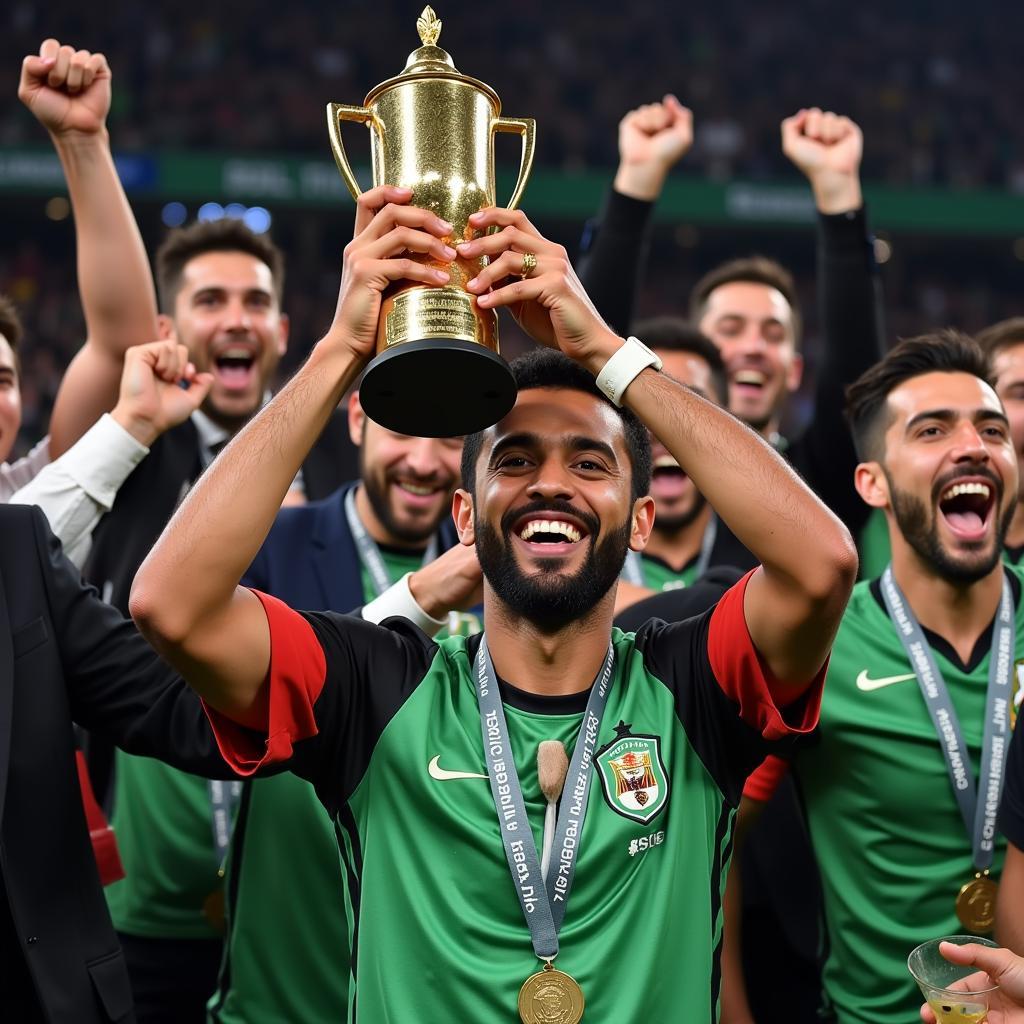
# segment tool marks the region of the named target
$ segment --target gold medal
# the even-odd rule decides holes
[[[987,870],[976,874],[975,878],[962,886],[956,900],[956,913],[961,923],[973,934],[985,934],[991,932],[994,925],[996,900],[998,887]]]
[[[521,987],[518,1002],[519,1015],[523,1024],[579,1024],[583,1016],[585,1001],[579,985],[571,976],[557,969],[548,960],[542,970],[528,977]]]

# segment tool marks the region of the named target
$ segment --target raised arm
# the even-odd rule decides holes
[[[57,396],[51,420],[50,456],[56,458],[69,448],[102,414],[116,405],[125,349],[157,337],[157,304],[146,252],[132,212],[114,167],[105,120],[111,103],[111,74],[104,55],[63,45],[51,38],[42,43],[39,55],[24,58],[18,97],[49,132],[64,169],[76,228],[78,285],[87,327],[87,340],[70,364]]]
[[[801,688],[812,680],[825,661],[856,575],[857,559],[849,532],[766,443],[742,423],[666,375],[647,369],[640,373],[625,391],[625,402],[664,444],[737,538],[761,563],[745,591],[745,618],[754,643],[775,678]],[[574,273],[563,248],[541,237],[522,212],[488,209],[470,219],[474,228],[497,227],[499,232],[458,247],[466,258],[487,254],[492,262],[470,285],[482,307],[510,306],[522,326],[537,340],[560,349],[597,375],[624,342],[602,322]],[[531,276],[507,283],[521,274],[524,252],[534,252],[539,263]]]
[[[648,226],[653,209],[671,169],[691,147],[693,139],[693,114],[672,95],[666,95],[662,102],[647,104],[628,112],[619,124],[618,141],[620,160],[612,188],[597,219],[588,223],[580,264],[580,276],[587,291],[592,296],[602,317],[620,333],[627,333],[634,317],[634,308],[643,277],[649,246]]]
[[[853,532],[857,532],[870,512],[853,487],[853,472],[858,461],[843,414],[845,388],[884,355],[884,334],[881,286],[866,218],[859,175],[863,144],[860,128],[849,118],[815,108],[801,111],[782,122],[782,143],[785,154],[809,180],[818,213],[817,234],[817,285],[822,344],[821,359],[817,376],[812,423],[790,450],[790,460],[810,486]]]
[[[380,187],[362,195],[357,208],[356,236],[346,249],[339,300],[333,324],[303,367],[265,409],[240,432],[196,484],[139,570],[131,595],[131,613],[147,638],[209,703],[239,723],[265,727],[265,681],[271,660],[268,621],[257,597],[237,585],[257,553],[304,458],[373,350],[382,290],[392,281],[404,279],[438,286],[448,281],[448,272],[401,257],[405,251],[431,253],[441,265],[450,263],[455,255],[441,240],[452,228],[430,212],[401,205],[409,202],[410,190]]]
[[[92,533],[103,514],[112,508],[118,490],[162,432],[182,422],[203,402],[212,382],[211,374],[198,374],[189,360],[186,347],[169,340],[131,347],[126,354],[118,402],[109,416],[102,417],[66,453],[43,468],[30,482],[12,495],[10,502],[40,506],[69,559],[78,567],[83,566],[90,550]]]

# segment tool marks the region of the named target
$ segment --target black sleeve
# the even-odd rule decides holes
[[[582,284],[600,314],[613,329],[624,336],[629,334],[634,317],[635,306],[649,251],[649,225],[654,203],[625,196],[611,188],[599,217],[587,223],[581,245],[578,268]]]
[[[724,593],[716,605],[700,616],[680,623],[649,622],[636,633],[636,646],[648,671],[674,694],[677,714],[691,746],[730,804],[737,807],[748,775],[762,762],[767,753],[777,753],[797,735],[806,733],[817,725],[824,672],[808,688],[804,695],[784,708],[777,706],[770,690],[775,685],[754,646],[745,622],[743,603],[747,577]]]
[[[737,807],[748,773],[762,761],[768,749],[759,734],[740,721],[738,705],[726,696],[716,679],[708,657],[707,638],[712,611],[708,611],[697,618],[670,624],[657,620],[648,621],[636,635],[636,645],[643,655],[645,667],[671,690],[675,697],[677,713],[690,744],[730,804]]]
[[[883,295],[864,209],[844,214],[819,215],[817,231],[818,290],[823,344],[822,359],[817,378],[812,419],[805,432],[789,451],[791,462],[807,483],[856,535],[871,512],[857,494],[852,481],[857,460],[844,414],[846,388],[884,355]]]
[[[1006,838],[1020,849],[1024,851],[1024,740],[1020,737],[1024,731],[1018,723],[1015,733],[1015,738],[1011,741],[1005,773],[1005,785],[999,812],[999,827]]]
[[[258,762],[262,773],[268,761],[278,763],[315,785],[320,799],[334,814],[360,783],[383,730],[422,681],[440,648],[405,618],[393,617],[378,625],[334,612],[296,613],[281,602],[263,596],[271,631],[272,660],[269,677],[269,716],[267,733],[256,734],[241,728],[215,712],[211,714],[229,761],[245,772]]]
[[[729,587],[737,582],[741,575],[741,571],[723,566],[714,568],[690,586],[680,589],[661,592],[631,605],[616,616],[614,625],[626,632],[635,632],[651,619],[659,619],[669,622],[678,622],[700,614],[713,607]]]
[[[130,753],[154,757],[184,771],[216,778],[230,778],[234,776],[220,756],[199,699],[169,665],[163,662],[130,622],[116,609],[101,600],[94,588],[83,583],[77,570],[64,556],[59,542],[49,529],[38,508],[33,518],[34,536],[52,622],[57,633],[57,642],[73,720],[77,724],[96,733]]]

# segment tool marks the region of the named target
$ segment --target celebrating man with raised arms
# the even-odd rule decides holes
[[[633,338],[625,343],[600,321],[560,247],[542,238],[522,213],[488,208],[470,219],[473,230],[496,233],[458,246],[464,260],[491,259],[469,286],[484,307],[508,306],[532,336],[562,353],[534,353],[515,366],[520,397],[502,422],[466,440],[454,514],[463,544],[476,543],[485,578],[485,637],[434,642],[399,618],[380,626],[328,613],[299,614],[276,600],[238,586],[308,448],[371,354],[383,288],[401,278],[441,287],[448,279],[450,225],[408,204],[411,192],[384,186],[361,197],[334,323],[295,378],[230,444],[184,502],[137,576],[131,607],[146,635],[207,700],[225,757],[244,775],[281,760],[314,784],[337,824],[352,916],[352,995],[360,1019],[379,1021],[511,1020],[539,1020],[552,1004],[577,1022],[585,1000],[592,1020],[660,1020],[713,1018],[718,998],[721,896],[742,780],[774,741],[814,727],[824,663],[857,570],[850,535],[771,449],[745,426],[660,372],[655,358]],[[642,550],[652,525],[647,428],[658,436],[741,542],[762,561],[706,615],[673,626],[653,621],[635,634],[611,630],[615,586],[627,549]],[[546,803],[535,767],[539,742],[560,740],[571,754],[545,892],[537,856]]]

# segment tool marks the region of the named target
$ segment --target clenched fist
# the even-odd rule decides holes
[[[18,98],[53,135],[60,136],[76,133],[86,135],[97,134],[105,130],[105,125],[111,102],[111,73],[104,55],[59,44],[58,40],[51,38],[41,44],[39,56],[26,56],[23,61]]]
[[[841,213],[859,209],[862,204],[859,175],[863,146],[862,131],[850,118],[816,108],[802,110],[783,121],[781,127],[783,152],[810,181],[818,208],[823,213]]]

